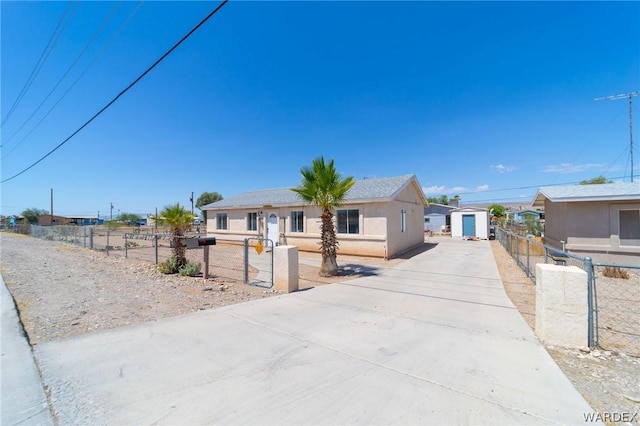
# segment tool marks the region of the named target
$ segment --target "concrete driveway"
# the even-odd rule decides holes
[[[431,249],[403,263],[399,267],[374,271],[372,276],[295,293],[38,345],[34,350],[60,424],[524,424],[581,424],[591,409],[546,352],[506,296],[488,242],[442,239]]]

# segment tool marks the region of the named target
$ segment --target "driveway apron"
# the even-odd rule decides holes
[[[59,424],[524,424],[580,424],[592,410],[549,356],[505,294],[488,241],[438,240],[430,249],[394,268],[373,270],[370,276],[309,290],[37,345],[35,351]]]

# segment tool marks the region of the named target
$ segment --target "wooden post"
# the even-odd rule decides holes
[[[202,248],[204,248],[203,257],[204,255],[204,269],[203,276],[206,281],[209,277],[209,247],[210,246],[206,245]]]

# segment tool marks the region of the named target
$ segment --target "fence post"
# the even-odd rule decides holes
[[[110,231],[108,228],[107,233],[107,237],[106,248],[105,246],[107,257],[109,254],[109,243],[110,235]]]
[[[527,237],[526,242],[526,248],[527,276],[530,277],[534,274],[531,273],[530,266],[530,241]]]
[[[94,245],[93,244],[94,228],[89,228],[89,248],[92,249],[93,249]]]
[[[83,248],[86,248],[86,236],[87,238],[86,231],[86,227],[83,226]]]
[[[154,234],[154,238],[155,256],[155,263],[157,266],[158,262],[158,235],[156,234]]]
[[[590,348],[594,348],[596,344],[594,337],[594,320],[593,297],[594,297],[593,290],[594,278],[595,280],[594,272],[594,268],[592,260],[589,256],[584,259],[585,268],[587,273],[587,287],[588,309],[588,345]]]
[[[125,248],[125,258],[129,257],[128,256],[128,237],[127,233],[124,234]]]
[[[244,242],[244,270],[243,274],[244,278],[244,284],[248,284],[248,269],[249,265],[248,258],[248,253],[249,239],[245,239]]]

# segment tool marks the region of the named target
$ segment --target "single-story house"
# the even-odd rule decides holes
[[[45,214],[38,217],[38,224],[42,226],[48,226],[52,225],[52,218],[53,220],[53,225],[76,225],[81,226],[94,225],[99,224],[98,216],[89,216],[75,215],[63,216],[53,215]]]
[[[458,206],[445,205],[443,204],[431,203],[424,209],[424,231],[437,232],[443,232],[450,228],[451,220],[451,211],[455,209]]]
[[[488,239],[489,233],[490,214],[488,209],[476,207],[462,207],[451,211],[451,236],[460,238],[469,237],[483,239]]]
[[[619,261],[620,256],[637,263],[640,252],[640,183],[618,183],[543,187],[539,188],[532,203],[534,207],[544,207],[545,215],[545,242],[560,249],[564,242],[565,250],[593,255],[595,260],[608,261],[614,254]]]
[[[38,218],[38,224],[42,226],[60,225],[64,225],[68,224],[68,221],[66,217],[54,215],[53,216],[49,214],[43,214],[45,215],[40,215]]]
[[[513,213],[513,221],[522,223],[528,220],[532,220],[539,221],[543,216],[542,212],[528,209],[526,210],[517,211]]]
[[[334,211],[340,254],[360,255],[389,258],[424,242],[424,232],[423,227],[424,209],[428,204],[420,185],[414,174],[403,176],[358,180],[346,195],[344,203]],[[278,245],[295,245],[302,251],[319,251],[320,231],[320,209],[305,202],[289,188],[281,188],[248,192],[206,205],[201,208],[207,214],[207,235],[214,236],[220,240],[242,241],[246,238],[266,237]]]

